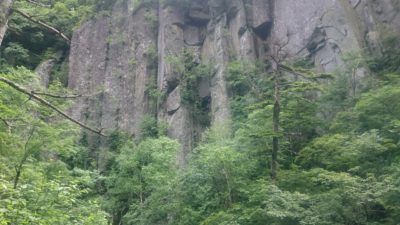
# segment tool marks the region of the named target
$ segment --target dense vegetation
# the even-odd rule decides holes
[[[273,132],[274,85],[271,80],[273,72],[267,62],[251,62],[231,61],[226,76],[232,96],[231,103],[232,121],[210,127],[191,155],[187,168],[177,168],[175,159],[179,144],[165,136],[165,126],[151,117],[142,119],[140,139],[134,140],[122,131],[110,131],[102,147],[102,167],[99,171],[99,162],[78,127],[65,120],[58,114],[5,84],[0,82],[0,224],[130,224],[141,225],[160,224],[183,225],[313,225],[397,225],[400,220],[400,70],[399,38],[388,34],[384,42],[385,50],[382,56],[353,52],[344,58],[346,65],[331,76],[319,76],[308,59],[292,62],[282,62],[287,70],[302,74],[310,79],[294,79],[290,73],[282,71],[280,82],[285,85],[281,90],[279,132]],[[43,89],[36,74],[30,70],[58,50],[66,51],[69,47],[63,40],[16,15],[11,20],[8,35],[1,47],[0,75],[30,89],[39,91]],[[18,2],[16,7],[33,14],[69,35],[76,24],[92,15],[93,11],[108,10],[109,1],[64,0],[60,1],[46,1],[52,8],[33,7],[26,2]],[[190,89],[194,89],[200,77],[209,76],[207,66],[193,65],[190,59],[181,69],[185,76],[184,103],[193,105],[194,113],[203,110],[196,93],[190,93]],[[69,91],[64,88],[66,71],[61,62],[53,73],[50,87],[45,91],[67,96]],[[370,73],[356,93],[353,90],[352,72],[359,67],[369,68]],[[272,144],[273,136],[279,139],[278,166],[277,179],[270,176]],[[67,109],[71,101],[43,96],[60,109]],[[208,118],[199,122],[209,123]]]

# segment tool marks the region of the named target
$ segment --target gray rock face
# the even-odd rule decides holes
[[[270,39],[270,45],[275,46],[284,46],[283,49],[288,59],[293,58],[310,56],[314,61],[315,65],[322,71],[331,72],[343,65],[342,56],[347,53],[359,51],[363,49],[368,48],[376,54],[382,50],[380,42],[382,39],[381,35],[390,32],[398,32],[400,19],[398,15],[399,13],[398,2],[389,0],[385,1],[367,0],[329,0],[325,1],[311,0],[281,0],[275,1],[274,12],[274,24]],[[362,86],[362,78],[365,77],[368,71],[364,68],[360,67],[354,71],[355,78],[354,83],[357,89]]]
[[[159,110],[158,115],[159,119],[167,122],[169,127],[168,132],[169,136],[178,140],[182,146],[182,151],[180,151],[177,157],[178,164],[182,166],[185,164],[188,151],[185,149],[191,149],[193,144],[193,138],[192,134],[193,127],[188,110],[181,103],[181,83],[182,74],[173,67],[180,66],[175,64],[178,62],[173,63],[171,59],[178,59],[183,53],[185,45],[185,19],[181,9],[178,7],[163,7],[160,3],[159,14],[159,25],[158,48],[159,59],[158,68],[158,88],[167,95],[165,102]]]
[[[149,15],[157,15],[157,9],[146,7],[138,9],[134,15],[124,5],[115,7],[111,18],[102,18],[87,23],[75,32],[72,42],[70,57],[70,64],[69,87],[75,89],[80,93],[92,96],[85,99],[80,100],[73,109],[73,116],[98,127],[110,129],[119,128],[127,131],[137,136],[141,119],[145,114],[156,113],[149,103],[149,97],[146,92],[146,88],[151,81],[156,79],[156,65],[148,59],[148,55],[157,45],[157,36],[149,21],[144,18]]]
[[[61,51],[59,52],[58,52],[51,58],[40,63],[35,70],[40,79],[42,86],[47,88],[49,85],[51,74],[52,71],[54,67],[60,60],[63,54],[63,52]]]
[[[1,45],[1,44],[5,34],[8,27],[8,19],[14,0],[2,0],[0,3],[0,47]]]
[[[35,70],[36,74],[38,74],[39,77],[42,85],[44,87],[48,87],[49,85],[50,79],[50,75],[57,61],[54,59],[49,59],[39,64]]]
[[[253,29],[254,33],[256,33],[260,38],[265,39],[268,37],[271,27],[272,29],[273,17],[273,1],[267,0],[251,0],[247,2],[246,6],[248,18],[247,17],[248,23]]]
[[[230,119],[229,94],[225,80],[228,63],[233,60],[265,60],[279,48],[283,57],[288,60],[303,57],[310,57],[321,71],[332,71],[342,64],[342,53],[368,48],[378,54],[381,50],[382,32],[400,32],[399,0],[217,0],[192,0],[188,7],[181,5],[142,5],[137,9],[133,9],[130,2],[116,4],[110,17],[104,17],[88,22],[75,32],[71,45],[69,86],[79,92],[93,95],[89,98],[80,100],[73,109],[73,115],[95,126],[105,128],[119,128],[139,136],[139,123],[144,114],[157,115],[158,119],[168,123],[170,136],[180,141],[182,149],[177,158],[180,165],[184,165],[188,154],[204,128],[194,122],[189,108],[182,103],[183,77],[182,71],[176,68],[180,63],[176,63],[176,59],[182,58],[185,49],[193,53],[195,64],[202,63],[212,65],[215,74],[210,78],[202,78],[197,91],[202,99],[211,99],[211,121],[216,124]],[[148,83],[156,80],[158,90],[166,95],[155,107],[151,102],[146,90]],[[366,70],[359,68],[354,74],[359,80],[366,75]],[[154,57],[148,57],[157,52],[158,63],[154,63]],[[158,19],[158,29],[154,24]]]

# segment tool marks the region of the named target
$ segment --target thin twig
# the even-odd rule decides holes
[[[5,118],[0,117],[0,120],[4,123],[7,128],[9,134],[11,134],[11,131],[12,127],[8,120],[4,119]]]
[[[35,131],[36,127],[33,127],[30,131],[28,138],[24,145],[24,154],[21,160],[18,165],[18,166],[15,167],[16,173],[16,177],[15,175],[13,189],[16,189],[19,181],[20,175],[21,177],[22,168],[29,156],[28,145],[31,139],[32,138]]]
[[[59,95],[48,93],[43,92],[31,91],[31,93],[37,95],[41,95],[54,98],[66,99],[70,99],[83,97],[83,95],[67,95],[65,96]]]

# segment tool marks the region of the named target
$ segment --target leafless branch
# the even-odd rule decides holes
[[[23,165],[24,165],[29,156],[29,154],[28,145],[31,139],[32,138],[35,131],[35,127],[34,127],[30,130],[28,138],[24,145],[24,153],[22,158],[19,163],[15,168],[16,172],[16,175],[14,179],[14,184],[13,189],[16,189],[21,175]]]
[[[290,73],[294,75],[299,76],[307,80],[313,79],[303,74],[298,72],[287,66],[281,64],[277,65],[279,66],[279,68],[286,72]]]
[[[8,85],[14,89],[20,92],[29,96],[30,98],[35,100],[39,102],[47,107],[52,109],[67,119],[83,128],[101,136],[106,136],[102,133],[102,129],[100,130],[95,129],[88,126],[79,121],[74,119],[55,106],[44,99],[21,86],[3,77],[0,77],[0,82],[2,82]]]
[[[0,117],[0,120],[4,123],[7,128],[9,135],[11,133],[11,129],[12,127],[8,120],[5,119]]]
[[[57,34],[58,35],[63,39],[64,39],[69,45],[71,41],[70,40],[66,35],[57,29],[39,20],[34,18],[33,16],[26,14],[26,13],[14,8],[13,11],[19,14],[30,21],[40,25],[44,27],[50,31]]]
[[[0,117],[0,119],[7,127],[11,127],[10,126],[9,122],[5,119]]]
[[[48,93],[43,92],[31,91],[32,94],[45,96],[54,98],[65,99],[71,99],[83,97],[83,95],[68,95],[62,96],[64,95],[59,95]]]

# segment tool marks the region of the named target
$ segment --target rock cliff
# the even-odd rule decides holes
[[[10,14],[12,6],[14,1],[12,0],[2,0],[0,3],[0,46],[2,42],[6,31],[8,26],[8,18]]]
[[[229,95],[224,78],[229,61],[234,59],[245,60],[264,60],[279,47],[287,59],[293,58],[310,57],[321,71],[332,71],[342,64],[341,56],[344,52],[365,49],[379,53],[381,46],[381,35],[386,32],[400,32],[399,1],[393,0],[241,0],[208,0],[170,1],[144,1],[139,5],[129,1],[117,1],[108,15],[101,16],[86,23],[75,32],[72,41],[70,56],[69,86],[81,93],[89,94],[91,96],[79,101],[72,109],[74,117],[98,127],[107,128],[118,128],[129,132],[136,137],[140,136],[140,122],[144,115],[151,115],[168,124],[168,132],[171,137],[179,140],[182,145],[178,160],[181,165],[185,164],[186,158],[204,128],[194,121],[190,107],[182,103],[183,76],[182,71],[175,69],[176,59],[180,58],[185,51],[190,51],[195,64],[206,64],[212,66],[212,76],[202,78],[196,91],[201,99],[208,102],[210,106],[207,112],[211,117],[211,123],[220,123],[229,119]],[[149,89],[153,84],[162,96],[155,100]],[[367,73],[361,68],[356,74],[360,77],[358,81]]]

